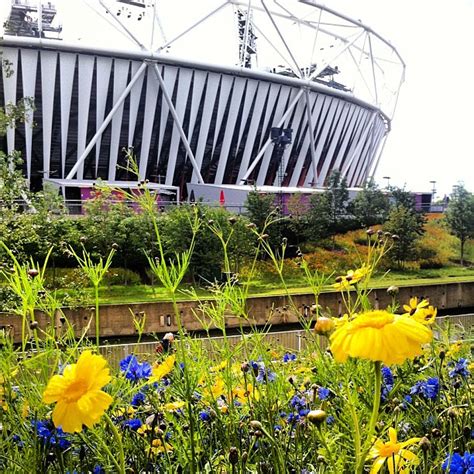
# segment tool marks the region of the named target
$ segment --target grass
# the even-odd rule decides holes
[[[375,275],[372,280],[374,288],[393,285],[402,286],[409,286],[427,284],[439,284],[474,281],[474,268],[453,266],[436,269],[409,271],[394,271],[384,274]],[[100,296],[102,304],[120,304],[168,301],[168,296],[162,287],[147,285],[118,286],[105,286],[100,289]],[[250,295],[259,296],[280,295],[285,293],[276,279],[268,279],[251,282]],[[292,278],[287,281],[290,294],[312,292],[302,278]],[[191,299],[189,292],[191,285],[182,285],[180,300],[184,301]],[[212,293],[204,288],[196,288],[197,297],[206,298],[212,297]],[[88,287],[85,291],[85,306],[90,304],[93,300],[93,289]],[[58,290],[58,297],[70,293],[74,290]],[[327,291],[333,291],[332,286],[328,285],[322,290]]]

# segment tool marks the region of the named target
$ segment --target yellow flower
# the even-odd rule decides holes
[[[432,331],[424,325],[411,318],[404,315],[397,315],[381,310],[375,310],[360,314],[355,318],[340,326],[336,330],[330,337],[331,344],[330,349],[336,361],[345,362],[349,356],[374,361],[382,361],[385,365],[400,364],[407,359],[412,359],[422,353],[422,345],[431,341],[432,337]]]
[[[423,310],[423,309],[428,307],[429,303],[429,301],[424,299],[422,300],[418,303],[418,298],[416,297],[411,297],[408,305],[403,305],[403,309],[406,311],[405,315],[412,316],[414,316],[418,311]]]
[[[209,370],[211,374],[212,373],[218,372],[226,368],[227,366],[227,361],[224,361],[222,362],[216,366],[211,366]]]
[[[452,357],[452,356],[457,354],[460,351],[463,344],[463,341],[459,341],[459,340],[451,344],[447,353],[446,354],[447,357]]]
[[[167,443],[163,443],[160,439],[154,439],[151,444],[150,451],[151,449],[152,453],[157,454],[163,453],[167,451],[172,451],[173,449],[171,445]]]
[[[167,411],[176,411],[180,409],[185,406],[185,402],[183,401],[178,401],[174,402],[166,403],[163,408]]]
[[[370,275],[371,267],[364,264],[361,267],[355,270],[349,270],[344,276],[340,276],[336,279],[336,283],[332,285],[336,290],[341,291],[350,289],[351,287],[359,282],[368,275]]]
[[[404,448],[419,442],[421,438],[412,438],[403,442],[397,442],[397,431],[393,428],[389,428],[389,442],[384,442],[379,439],[376,440],[374,445],[371,449],[369,457],[376,458],[369,474],[375,474],[379,472],[385,462],[387,462],[388,469],[390,474],[399,473],[408,473],[410,469],[410,465],[417,465],[419,461],[418,457],[412,452]]]
[[[101,417],[113,401],[112,397],[100,389],[111,380],[106,360],[101,355],[94,355],[88,350],[82,353],[76,364],[66,366],[62,375],[54,375],[50,380],[43,394],[43,402],[48,404],[57,402],[52,415],[53,422],[56,427],[61,426],[63,431],[68,433],[81,432],[83,424],[91,428]]]
[[[415,320],[421,323],[426,325],[430,325],[434,323],[437,313],[437,308],[434,307],[430,305],[426,308],[419,310],[412,316]]]
[[[170,355],[159,365],[153,367],[152,371],[152,375],[149,380],[152,383],[157,382],[170,373],[173,369],[175,363],[176,355]]]

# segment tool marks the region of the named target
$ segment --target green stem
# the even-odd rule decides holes
[[[119,457],[118,463],[113,456],[114,463],[119,470],[119,474],[125,474],[126,470],[125,469],[125,461],[123,445],[122,440],[116,426],[114,424],[110,418],[106,412],[104,415],[104,417],[107,423],[113,434],[114,438],[117,443],[119,447],[118,457]]]
[[[321,426],[317,426],[317,431],[319,435],[320,440],[326,451],[327,452],[330,463],[333,470],[333,472],[337,472],[337,467],[332,456],[331,450],[330,450],[328,446],[321,428]]]
[[[359,461],[357,468],[357,474],[362,474],[365,461],[367,455],[372,444],[372,438],[375,430],[375,426],[377,422],[379,413],[381,394],[381,386],[382,380],[381,365],[381,361],[374,361],[374,393],[373,408],[368,430],[366,440],[365,446]]]
[[[100,328],[99,303],[99,289],[98,284],[94,284],[95,304],[95,315],[96,343],[97,347],[99,346],[100,332]]]
[[[359,457],[361,449],[361,439],[360,432],[359,421],[352,399],[352,395],[346,384],[348,392],[347,396],[348,404],[349,409],[352,420],[354,431],[354,438],[355,456],[356,466],[358,466],[359,461]]]

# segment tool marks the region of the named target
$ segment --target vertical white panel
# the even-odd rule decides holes
[[[41,51],[41,76],[42,98],[42,116],[43,150],[43,163],[44,177],[49,177],[50,169],[51,150],[52,130],[54,99],[57,62],[57,52]]]
[[[334,118],[336,114],[338,115],[342,112],[343,101],[336,99],[332,99],[331,103],[323,128],[319,137],[317,140],[315,153],[316,159],[318,163],[322,159],[321,155],[326,142],[328,136],[330,132],[334,126]],[[314,179],[313,180],[317,178],[317,186],[323,186],[323,182],[321,180],[321,176],[311,178]]]
[[[76,55],[72,53],[64,53],[62,52],[59,54],[60,58],[60,71],[61,85],[60,89],[61,105],[61,172],[62,170],[61,178],[65,178],[65,170],[68,132],[73,82],[75,70]]]
[[[109,181],[115,181],[117,160],[120,142],[120,135],[122,124],[124,102],[117,110],[112,120],[109,168],[108,177]],[[128,75],[130,63],[130,60],[114,59],[114,76],[113,99],[114,106],[127,86]]]
[[[254,146],[258,127],[269,90],[270,84],[267,82],[259,82],[258,89],[248,134],[246,138],[245,146],[239,171],[237,182],[241,180],[247,171]]]
[[[340,141],[341,137],[346,121],[350,108],[349,103],[341,101],[340,114],[339,114],[337,126],[327,153],[322,167],[319,176],[319,182],[324,183],[329,171],[329,167],[332,161],[333,155],[338,142]]]
[[[130,93],[129,123],[128,142],[128,146],[129,148],[133,146],[138,111],[145,74],[141,74],[132,89]],[[131,77],[133,78],[142,64],[134,60],[131,65]]]
[[[187,68],[180,68],[179,77],[175,108],[181,127],[183,124],[186,107],[191,85],[192,74],[192,70]],[[179,131],[174,123],[172,135],[167,169],[166,172],[166,185],[172,185],[176,165],[177,153],[179,148],[180,138]],[[188,136],[188,142],[190,141]]]
[[[207,72],[195,70],[194,72],[193,89],[191,103],[190,119],[189,124],[188,136],[189,140],[192,140],[195,125],[204,88],[206,82]]]
[[[280,92],[278,99],[278,102],[275,107],[275,113],[272,120],[272,125],[276,125],[280,120],[283,114],[286,109],[287,104],[289,95],[292,90],[289,86],[282,86]],[[266,151],[263,157],[259,171],[257,179],[257,185],[264,185],[265,183],[269,165],[274,150],[274,146],[269,146]]]
[[[253,79],[247,79],[247,85],[245,95],[244,105],[242,110],[242,114],[241,121],[239,129],[239,134],[236,149],[238,151],[244,130],[247,123],[248,118],[252,103],[254,99],[258,84],[258,81]]]
[[[278,96],[281,86],[278,84],[271,83],[269,92],[263,124],[262,130],[262,134],[260,137],[260,142],[259,147],[262,147],[263,143],[265,143],[269,137],[266,133],[271,114],[274,110],[275,102]]]
[[[204,105],[200,122],[200,127],[197,147],[195,157],[198,166],[201,171],[201,168],[203,157],[206,146],[209,129],[218,89],[220,76],[215,73],[209,73],[208,76]],[[197,176],[195,172],[193,172],[191,183],[197,183]]]
[[[333,166],[333,170],[340,170],[341,164],[343,158],[352,134],[355,127],[358,122],[358,118],[361,113],[361,109],[358,105],[350,104],[349,120],[343,132],[343,140],[335,162]]]
[[[169,114],[169,107],[163,95],[161,105],[160,123],[159,136],[157,156],[157,163],[159,163],[161,151],[162,146],[167,123]],[[172,98],[175,85],[178,68],[170,66],[163,66],[162,76],[168,95]]]
[[[296,106],[296,110],[290,127],[292,130],[293,138],[291,144],[288,145],[284,151],[282,159],[283,161],[283,173],[286,174],[289,160],[292,151],[296,144],[296,138],[299,130],[307,125],[307,113],[306,106],[307,106],[305,97],[303,94],[300,98]],[[310,110],[313,110],[314,105],[318,94],[310,93]],[[276,175],[273,186],[279,186],[278,175]],[[301,141],[301,135],[300,138]]]
[[[214,154],[215,147],[217,142],[223,118],[227,105],[230,93],[234,79],[231,76],[223,75],[221,77],[221,84],[218,101],[218,108],[215,128],[214,133],[214,138],[212,146],[212,154]]]
[[[140,179],[144,179],[145,177],[149,158],[150,144],[153,127],[159,87],[155,72],[152,67],[147,67],[147,78],[146,91],[145,106],[141,148],[139,166],[139,175]]]
[[[97,57],[96,64],[96,130],[98,130],[104,121],[106,104],[110,78],[112,62],[112,58]],[[99,136],[96,145],[95,172],[95,176],[97,176],[101,145],[102,136]]]
[[[94,57],[86,55],[79,55],[78,62],[78,126],[77,149],[77,159],[79,159],[86,147],[86,146],[89,112],[93,73],[94,63]],[[84,162],[83,160],[77,172],[77,179],[83,180]]]
[[[3,48],[3,59],[9,62],[10,66],[9,67],[11,75],[7,75],[7,68],[2,68],[3,72],[4,98],[6,104],[10,103],[15,104],[16,100],[18,60],[18,49],[7,48]],[[12,153],[15,148],[15,132],[13,127],[8,127],[7,132],[7,147],[8,153]]]
[[[23,49],[21,52],[22,78],[23,88],[23,97],[29,97],[34,99],[35,95],[35,91],[37,67],[38,51]],[[33,111],[29,111],[26,118],[25,125],[26,164],[27,174],[27,179],[30,179],[31,172],[32,150],[33,113]]]
[[[234,84],[229,112],[227,122],[225,126],[225,131],[215,179],[215,184],[221,184],[223,180],[225,169],[228,161],[231,142],[235,130],[235,126],[242,99],[245,83],[245,79],[240,78],[236,78]]]
[[[291,176],[289,186],[297,186],[310,144],[310,133],[315,133],[315,130],[310,130],[308,126],[304,139]],[[323,121],[332,99],[321,94],[318,94],[311,115],[313,126],[316,128],[317,134],[323,125]]]
[[[348,166],[348,162],[351,162],[353,157],[354,152],[359,142],[360,136],[363,131],[370,116],[370,112],[366,109],[361,109],[361,112],[358,116],[356,125],[353,132],[350,137],[350,141],[348,147],[348,149],[342,162],[341,161],[340,169],[347,169],[349,165]]]

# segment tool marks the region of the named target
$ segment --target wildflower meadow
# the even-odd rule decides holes
[[[472,337],[464,327],[437,324],[437,310],[426,300],[414,297],[407,301],[399,301],[396,287],[389,288],[392,301],[387,308],[372,307],[369,296],[371,275],[398,236],[368,231],[368,253],[361,265],[343,275],[327,277],[309,269],[301,252],[295,260],[315,294],[310,316],[300,320],[308,342],[301,352],[290,352],[264,341],[272,326],[253,327],[246,309],[247,285],[232,278],[213,286],[214,299],[202,302],[196,314],[207,336],[200,339],[188,333],[181,323],[176,299],[195,245],[169,259],[163,252],[160,233],[155,218],[155,200],[144,184],[141,195],[130,195],[153,220],[159,258],[149,258],[149,266],[173,303],[179,329],[161,352],[141,358],[131,354],[114,367],[98,351],[100,323],[100,282],[113,254],[97,262],[86,253],[75,257],[96,288],[96,339],[76,338],[66,318],[61,316],[64,331],[58,332],[55,322],[61,310],[54,294],[44,288],[44,271],[48,263],[20,263],[10,252],[11,268],[2,269],[3,276],[19,299],[10,312],[22,320],[22,344],[15,344],[7,328],[0,333],[0,471],[8,473],[308,473],[474,473]],[[259,255],[265,255],[282,277],[286,243],[275,249],[267,242],[264,231],[256,234]],[[321,287],[330,280],[341,297],[342,314],[331,314],[317,303]],[[203,226],[209,226],[224,249],[224,269],[231,275],[226,249],[229,238],[215,222],[203,222],[197,212],[189,223],[195,236]],[[238,343],[232,342],[226,329],[225,316],[230,313],[249,326]],[[43,330],[34,322],[36,308],[51,316],[51,324]],[[220,340],[211,339],[211,331],[219,330]],[[272,226],[276,217],[270,215],[267,224]]]

